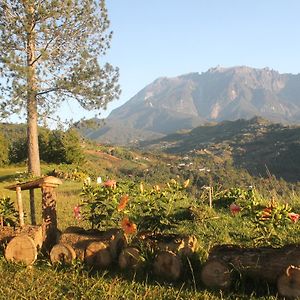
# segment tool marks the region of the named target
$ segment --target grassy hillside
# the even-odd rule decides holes
[[[189,153],[205,158],[209,158],[214,157],[224,162],[230,162],[235,168],[242,168],[248,171],[252,175],[265,177],[268,173],[267,169],[278,178],[282,178],[288,181],[295,182],[300,181],[300,126],[284,126],[280,124],[274,124],[257,117],[250,120],[225,121],[225,122],[198,127],[188,132],[170,135],[164,138],[155,141],[142,143],[142,146],[148,149],[163,149],[165,152],[180,155],[185,155]]]
[[[27,268],[6,262],[1,255],[0,260],[0,271],[6,275],[1,277],[0,282],[2,289],[1,299],[100,299],[104,298],[115,299],[268,299],[278,299],[275,287],[257,282],[239,281],[229,292],[209,291],[202,285],[200,278],[201,265],[206,261],[209,251],[213,246],[221,244],[233,244],[252,247],[260,243],[278,246],[293,243],[299,243],[300,223],[289,223],[276,231],[275,235],[270,236],[264,235],[263,231],[256,230],[250,218],[244,214],[232,216],[228,207],[233,198],[221,199],[221,191],[239,187],[245,189],[253,183],[262,196],[261,205],[267,205],[272,198],[279,203],[287,203],[294,213],[300,213],[300,198],[295,185],[293,191],[290,185],[271,176],[266,180],[251,177],[247,172],[233,168],[231,164],[226,164],[219,156],[205,153],[211,148],[186,155],[165,154],[92,144],[85,144],[86,162],[80,166],[68,165],[43,165],[43,174],[49,174],[55,170],[63,177],[63,184],[57,188],[57,201],[58,227],[62,230],[69,226],[78,225],[87,228],[91,226],[87,221],[75,220],[73,212],[73,207],[81,202],[80,194],[85,176],[90,176],[94,185],[98,175],[104,179],[130,180],[150,186],[157,184],[163,188],[172,177],[181,182],[189,178],[191,182],[188,188],[188,205],[194,207],[194,220],[182,221],[178,230],[183,233],[194,234],[198,238],[199,247],[191,268],[187,268],[187,274],[177,282],[170,283],[159,280],[151,272],[147,274],[134,274],[121,271],[115,266],[108,270],[92,270],[80,262],[75,262],[71,267],[51,266],[48,256],[41,256],[33,267]],[[5,189],[5,186],[26,178],[26,166],[11,166],[0,169],[0,197],[8,196],[15,201],[15,193]],[[207,191],[201,187],[212,183],[215,189],[213,196],[213,208],[209,208]],[[41,223],[41,213],[40,192],[36,190],[36,204],[37,220]],[[29,221],[29,194],[23,192],[26,220]]]

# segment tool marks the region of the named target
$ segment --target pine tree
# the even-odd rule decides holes
[[[112,34],[109,30],[110,25],[104,0],[0,0],[0,86],[1,90],[0,99],[2,118],[14,113],[26,112],[27,118],[28,170],[32,175],[40,176],[40,166],[38,142],[38,122],[42,116],[48,116],[57,110],[63,101],[76,100],[86,110],[105,108],[108,102],[119,96],[120,90],[118,83],[119,72],[117,68],[99,61],[105,54],[110,45]]]

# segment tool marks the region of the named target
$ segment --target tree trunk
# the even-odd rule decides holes
[[[36,34],[34,28],[35,24],[34,17],[34,6],[29,2],[26,7],[27,21],[27,135],[28,157],[28,172],[34,176],[41,176],[40,163],[38,141],[38,126],[37,95],[37,84],[35,63],[36,58],[35,54],[36,40]]]
[[[235,270],[241,274],[251,278],[265,281],[271,283],[276,283],[279,276],[285,272],[289,266],[300,266],[300,245],[290,245],[279,248],[268,247],[250,248],[245,248],[229,245],[215,246],[210,253],[208,260],[203,267],[201,276],[202,280],[207,286],[219,288],[221,289],[228,288],[231,282],[231,273]],[[212,285],[208,284],[213,281]],[[209,279],[214,277],[216,279]]]

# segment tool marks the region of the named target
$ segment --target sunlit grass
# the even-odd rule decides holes
[[[242,284],[232,292],[226,293],[218,291],[214,292],[206,290],[200,282],[199,267],[193,269],[193,278],[184,278],[173,284],[156,281],[152,274],[139,277],[132,274],[122,274],[115,265],[112,270],[95,272],[90,270],[81,263],[75,263],[72,267],[51,267],[48,257],[40,257],[32,267],[26,267],[7,263],[1,255],[0,262],[0,272],[4,275],[0,277],[0,284],[1,288],[0,299],[192,299],[202,299],[206,300],[213,299],[277,299],[275,289],[265,290],[261,297],[250,291],[246,291]],[[248,220],[239,215],[233,216],[226,209],[209,208],[207,203],[199,203],[196,221],[183,223],[179,231],[183,233],[193,234],[197,236],[199,247],[197,255],[198,265],[205,262],[212,247],[218,244],[236,244],[243,246],[253,247],[255,234]],[[89,229],[89,224],[74,219],[73,207],[80,203],[81,182],[63,181],[63,184],[56,189],[58,226],[62,230],[69,226],[82,226]],[[15,201],[16,197],[15,192],[4,188],[8,185],[13,184],[20,174],[25,171],[25,167],[11,167],[4,169],[0,169],[0,195],[8,196]],[[300,223],[291,225],[282,232],[280,238],[287,244],[300,242]],[[41,193],[38,188],[35,192],[35,204],[38,224],[41,224]],[[29,192],[23,190],[22,194],[27,224],[30,220],[29,205]],[[299,198],[295,193],[290,205],[295,205],[294,210],[299,207]]]

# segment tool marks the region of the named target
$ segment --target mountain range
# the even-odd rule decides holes
[[[149,84],[123,105],[113,111],[104,122],[96,119],[98,126],[92,130],[87,128],[82,129],[84,135],[97,141],[119,144],[125,144],[162,137],[168,134],[184,130],[188,130],[208,122],[220,122],[226,120],[250,119],[255,116],[260,116],[274,122],[278,122],[286,124],[300,124],[300,74],[282,74],[269,68],[257,69],[244,66],[227,68],[217,67],[202,73],[191,73],[172,78],[162,77]]]

